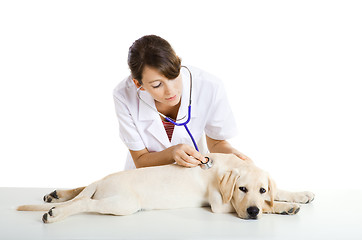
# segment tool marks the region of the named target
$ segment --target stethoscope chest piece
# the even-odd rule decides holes
[[[208,157],[204,157],[208,160],[206,163],[203,163],[199,166],[204,170],[210,169],[213,165],[213,160]]]

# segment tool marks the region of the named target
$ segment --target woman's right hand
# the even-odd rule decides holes
[[[172,147],[172,156],[176,163],[179,165],[186,167],[195,167],[199,165],[204,162],[208,161],[203,157],[201,153],[196,150],[192,147],[186,144],[179,144]]]

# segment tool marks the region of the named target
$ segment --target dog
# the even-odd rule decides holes
[[[57,190],[44,196],[45,204],[37,205],[23,205],[16,209],[20,211],[48,211],[42,216],[43,223],[52,223],[62,220],[68,216],[84,212],[94,212],[103,214],[122,215],[127,215],[135,213],[141,210],[164,209],[169,209],[210,206],[213,213],[227,213],[236,212],[241,219],[259,219],[263,213],[269,213],[291,215],[296,214],[300,209],[300,204],[310,203],[314,198],[314,194],[308,191],[302,192],[290,192],[278,189],[268,173],[255,166],[252,162],[244,161],[232,154],[212,153],[205,155],[214,161],[213,168],[204,170],[199,167],[187,168],[174,164],[123,171],[112,174],[87,186],[70,190]]]

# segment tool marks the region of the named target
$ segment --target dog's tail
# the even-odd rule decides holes
[[[65,202],[55,203],[47,203],[35,205],[22,205],[17,207],[17,210],[20,211],[47,211],[54,207],[60,206],[65,204],[71,201],[74,201],[80,198],[93,198],[91,197],[95,194],[97,187],[97,182],[95,182],[87,187],[73,199]]]

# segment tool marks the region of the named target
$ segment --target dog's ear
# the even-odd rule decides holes
[[[240,177],[240,174],[238,170],[236,169],[234,169],[231,171],[224,172],[224,173],[219,175],[219,188],[222,196],[223,202],[223,203],[227,203],[231,200],[234,190],[237,179]]]
[[[270,202],[268,202],[271,208],[274,204],[274,200],[276,191],[276,185],[273,179],[272,180],[270,176],[268,176],[268,191],[270,199]]]

